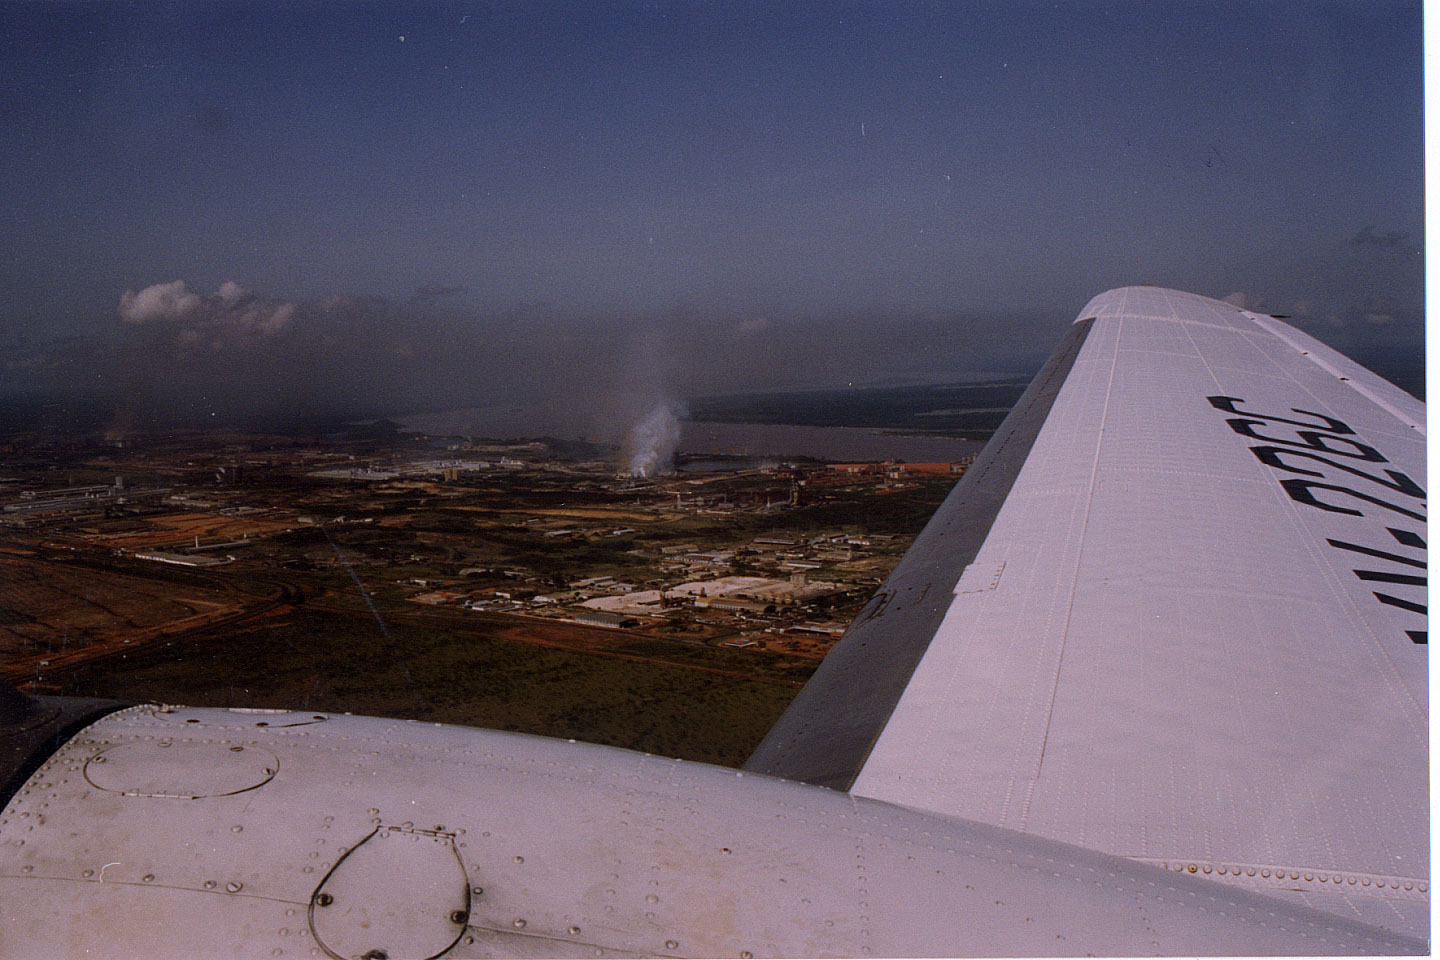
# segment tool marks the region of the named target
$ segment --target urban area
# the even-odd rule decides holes
[[[967,463],[834,462],[672,454],[639,470],[612,446],[548,439],[486,440],[401,433],[382,422],[312,438],[203,433],[63,441],[32,434],[8,438],[0,489],[0,662],[8,679],[32,691],[272,708],[337,709],[496,726],[554,735],[579,730],[594,739],[736,763],[785,706],[900,558]],[[708,707],[681,706],[697,694]]]

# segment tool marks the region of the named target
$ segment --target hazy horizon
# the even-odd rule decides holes
[[[1424,335],[1421,7],[1418,3],[912,4],[373,3],[335,6],[224,2],[202,5],[1,2],[0,7],[1,192],[13,216],[0,269],[6,294],[0,397],[101,398],[118,424],[332,414],[493,402],[549,405],[624,422],[663,397],[957,380],[1035,370],[1091,295],[1130,282],[1175,287],[1278,314],[1392,378],[1419,365]]]

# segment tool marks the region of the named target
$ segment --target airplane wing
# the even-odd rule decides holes
[[[1428,951],[1424,601],[1423,406],[1279,321],[1173,291],[1128,287],[1093,300],[1005,425],[743,771],[534,736],[351,716],[74,702],[0,695],[0,957],[179,957],[784,956],[1386,954]]]
[[[996,437],[747,765],[750,770],[821,784],[920,810],[978,820],[1270,894],[1416,935],[1429,935],[1425,405],[1281,320],[1177,291],[1132,286],[1095,297]]]

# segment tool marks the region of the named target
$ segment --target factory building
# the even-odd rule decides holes
[[[946,462],[940,463],[903,463],[898,465],[903,475],[919,475],[940,476],[963,472],[963,466]]]
[[[632,628],[640,625],[640,621],[634,617],[598,610],[586,609],[578,612],[574,618],[575,622],[595,626],[617,629]]]
[[[133,555],[136,559],[189,567],[203,567],[217,565],[229,562],[230,558],[221,558],[180,554],[163,551],[154,551],[150,552],[138,552]]]
[[[758,615],[775,613],[777,608],[774,602],[767,603],[762,601],[750,600],[737,597],[723,596],[712,597],[698,596],[692,601],[695,607]]]

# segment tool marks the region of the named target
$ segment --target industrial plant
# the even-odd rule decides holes
[[[306,437],[202,433],[130,437],[124,444],[11,437],[0,489],[0,573],[6,585],[0,615],[0,660],[9,678],[34,691],[116,695],[141,687],[153,698],[193,702],[207,683],[257,705],[358,710],[503,725],[483,713],[512,660],[576,655],[625,666],[622,683],[701,691],[716,682],[753,684],[753,728],[782,709],[892,568],[966,464],[829,461],[685,453],[674,408],[661,402],[618,444],[411,434]],[[749,743],[710,744],[703,729],[616,730],[613,741],[724,761],[741,757]],[[368,649],[402,680],[354,685],[340,680]],[[557,707],[511,728],[563,733],[575,714]],[[488,650],[487,668],[470,675],[456,663]],[[577,685],[587,674],[572,664],[558,675]],[[649,694],[634,701],[642,726]],[[535,697],[566,700],[549,687]]]

